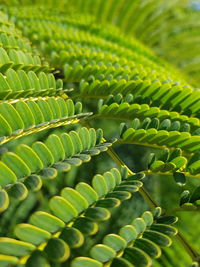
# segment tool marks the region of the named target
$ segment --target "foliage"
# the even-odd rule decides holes
[[[200,189],[199,183],[200,171],[200,111],[199,106],[200,92],[194,87],[199,81],[198,36],[197,32],[199,11],[188,1],[102,0],[95,1],[91,0],[39,1],[2,1],[0,17],[0,210],[0,266],[34,266],[109,267],[134,266],[199,266],[200,262],[199,245],[196,237],[199,233]],[[188,28],[191,35],[187,40]],[[183,53],[190,47],[190,53]],[[187,25],[183,24],[187,16]]]

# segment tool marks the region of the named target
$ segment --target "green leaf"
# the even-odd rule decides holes
[[[159,246],[163,247],[167,247],[171,245],[172,242],[170,238],[167,236],[159,232],[152,230],[147,230],[143,233],[143,237],[148,239],[150,240]]]
[[[52,210],[54,214],[62,220],[67,223],[68,222],[74,218],[77,217],[78,214],[76,209],[66,200],[62,197],[56,196],[52,198],[51,198],[49,202],[49,206],[51,210]]]
[[[132,185],[132,182],[126,182],[122,184],[123,185],[117,186],[115,189],[114,187],[114,191],[126,191],[131,193],[132,194],[138,191],[139,189],[138,185]]]
[[[64,148],[60,139],[57,135],[53,134],[51,134],[47,139],[45,143],[45,144],[50,151],[54,159],[54,162],[63,161],[65,158],[65,152]]]
[[[23,241],[25,241],[33,244],[37,246],[42,243],[50,239],[51,235],[50,233],[44,230],[32,225],[28,224],[19,224],[15,227],[14,231],[15,235],[20,239]]]
[[[200,160],[200,153],[198,152],[194,154],[190,157],[190,158],[188,162],[188,166],[192,165],[194,163],[199,160]]]
[[[185,173],[178,172],[174,172],[173,175],[175,182],[180,186],[184,186],[186,183],[186,178],[184,174]]]
[[[160,130],[168,130],[169,129],[171,125],[171,121],[168,119],[163,120],[160,124],[159,129]]]
[[[46,167],[51,166],[54,162],[54,158],[50,150],[49,149],[44,143],[40,142],[36,142],[34,143],[33,143],[32,147],[34,151],[35,151],[42,162],[45,168]]]
[[[46,212],[40,211],[38,211],[34,213],[30,216],[29,222],[34,225],[47,231],[51,233],[57,232],[58,231],[62,228],[64,228],[65,224],[63,221],[56,217]]]
[[[17,264],[18,262],[18,258],[16,257],[4,255],[0,255],[0,266],[5,267],[13,265],[13,266]]]
[[[102,199],[96,202],[96,207],[112,208],[118,207],[120,204],[121,203],[119,199],[115,198],[105,198],[107,199]]]
[[[30,109],[33,114],[35,122],[35,125],[40,126],[42,125],[40,124],[45,122],[45,120],[44,116],[38,104],[34,101],[28,101],[27,104],[28,105]]]
[[[10,238],[4,237],[0,237],[0,254],[3,254],[13,256],[21,257],[27,255],[29,255],[34,249],[35,251],[35,246],[29,243],[25,242],[24,242]]]
[[[12,183],[16,182],[17,178],[13,171],[6,166],[3,162],[0,162],[0,186],[4,186],[8,184],[12,184]]]
[[[10,104],[6,103],[2,103],[0,106],[0,112],[3,117],[7,122],[10,126],[12,130],[12,132],[19,131],[20,129],[24,129],[24,124],[22,119],[19,114],[14,107]]]
[[[42,267],[50,267],[50,264],[49,264],[47,259],[46,258],[44,253],[40,251],[34,251],[30,257],[28,259],[26,263],[26,267],[35,267],[33,266]]]
[[[73,157],[75,158],[70,158],[65,160],[66,163],[71,165],[74,166],[80,166],[82,164],[82,160],[77,157],[78,158]]]
[[[121,138],[127,129],[127,125],[125,123],[121,123],[120,126],[119,135]]]
[[[46,73],[40,72],[38,76],[40,84],[42,89],[46,89],[49,88],[49,85],[47,77],[45,74]]]
[[[104,221],[109,219],[110,217],[110,213],[107,209],[100,207],[91,207],[86,210],[84,215],[89,218],[95,221]]]
[[[154,137],[156,136],[157,132],[157,130],[155,129],[148,129],[147,128],[146,133],[140,140],[140,142],[148,143],[148,140],[150,140]]]
[[[141,215],[143,216],[141,216],[144,221],[146,225],[147,226],[151,226],[153,222],[154,219],[152,213],[148,211],[146,211]]]
[[[162,172],[170,172],[177,169],[175,164],[171,162],[166,162],[162,170]]]
[[[169,133],[168,132],[164,130],[160,130],[152,139],[148,141],[148,143],[153,144],[158,144],[162,145],[162,142],[166,143],[165,142],[166,138],[170,137],[169,136]]]
[[[23,160],[17,155],[11,152],[6,152],[8,153],[3,154],[2,158],[2,162],[4,162],[15,174],[18,179],[21,178],[32,175],[31,174],[31,171]]]
[[[125,226],[121,228],[120,227],[119,234],[120,236],[124,238],[127,242],[128,243],[136,239],[137,237],[137,231],[134,226],[130,225],[127,225]]]
[[[41,180],[40,176],[36,175],[32,175],[28,177],[23,181],[25,182],[23,182],[27,189],[35,192],[40,190],[42,186],[42,178]]]
[[[74,153],[76,154],[80,153],[83,149],[83,148],[80,137],[79,136],[77,132],[73,131],[72,130],[69,134],[70,137],[72,141],[74,148]]]
[[[68,111],[68,116],[73,116],[74,114],[74,104],[72,100],[71,99],[67,99],[66,103]]]
[[[149,240],[144,238],[138,238],[134,243],[134,247],[136,247],[147,253],[151,258],[157,258],[161,256],[161,249],[156,244]]]
[[[43,164],[39,157],[38,156],[34,151],[33,149],[32,149],[28,146],[24,144],[20,144],[16,149],[16,153],[26,164],[30,169],[32,173],[36,173],[41,170],[43,169]]]
[[[67,117],[68,115],[68,111],[67,107],[66,102],[63,98],[59,97],[58,96],[57,101],[60,109],[61,115],[61,117]]]
[[[88,129],[86,127],[82,127],[79,131],[79,137],[80,137],[83,149],[84,150],[88,150],[90,148],[90,144],[91,140],[90,139],[90,135]]]
[[[96,234],[98,230],[98,224],[94,222],[89,218],[83,217],[78,218],[75,222],[74,221],[73,227],[79,229],[83,234],[87,236]]]
[[[123,258],[115,257],[117,258],[114,258],[110,266],[113,267],[132,267],[135,265],[133,265],[127,260]]]
[[[170,225],[160,224],[156,223],[158,224],[154,224],[149,228],[152,230],[154,230],[160,232],[169,236],[172,236],[177,234],[177,229],[174,227]]]
[[[104,178],[108,189],[108,191],[110,191],[114,189],[116,185],[115,179],[114,175],[110,172],[105,172],[103,175]]]
[[[95,129],[91,128],[89,129],[90,139],[90,147],[94,147],[96,144],[96,133]]]
[[[4,117],[0,114],[0,136],[8,136],[12,133],[12,129],[10,125]]]
[[[14,198],[14,199],[22,201],[23,200],[27,197],[28,193],[28,191],[26,187],[23,183],[19,182],[18,182],[14,184],[10,187],[10,188],[8,192],[9,196]]]
[[[103,267],[102,263],[93,259],[88,258],[84,257],[78,257],[74,259],[71,263],[71,267],[81,267],[85,266],[90,267]]]
[[[60,110],[58,102],[57,104],[57,99],[53,98],[55,97],[51,97],[47,99],[47,103],[48,103],[51,109],[53,115],[53,119],[56,119],[61,117],[61,113]]]
[[[164,167],[165,163],[163,161],[157,160],[158,161],[154,161],[150,167],[150,170],[154,171],[152,172],[157,172],[162,171],[162,170]]]
[[[107,197],[116,198],[122,201],[125,200],[126,200],[130,199],[132,195],[131,194],[130,192],[124,191],[115,191],[110,193],[109,193],[105,196]]]
[[[178,218],[174,216],[161,216],[163,217],[159,217],[157,220],[157,223],[168,224],[173,224],[177,222]]]
[[[160,157],[159,155],[159,160],[163,161],[164,162],[168,161],[169,157],[169,149],[165,148],[163,149],[162,149]]]
[[[78,183],[75,188],[87,201],[90,206],[92,204],[98,200],[98,196],[96,192],[92,187],[85,183],[81,182],[82,183]]]
[[[125,184],[130,184],[140,187],[144,184],[139,180],[143,180],[145,178],[145,174],[143,173],[137,173],[128,177],[127,178],[125,182],[122,183]]]
[[[137,118],[136,118],[131,122],[130,127],[136,130],[140,127],[140,120]]]
[[[2,189],[1,191],[0,189],[0,213],[7,209],[9,205],[9,199],[8,195],[6,191]]]
[[[23,90],[27,90],[31,89],[31,84],[29,79],[25,71],[21,70],[18,70],[17,73],[19,78],[22,85]]]
[[[48,102],[42,99],[39,99],[37,102],[38,105],[40,109],[41,110],[44,117],[44,121],[47,122],[53,120],[53,114],[49,105]]]
[[[92,180],[92,185],[94,189],[100,197],[106,194],[107,192],[108,194],[108,189],[107,184],[104,177],[101,175],[97,174],[97,176],[96,174]]]
[[[6,79],[5,80],[5,76],[1,73],[0,74],[0,78],[1,90],[4,91],[10,91],[11,89]]]
[[[132,247],[128,248],[126,248],[124,252],[123,257],[135,266],[140,267],[147,267],[151,266],[152,262],[150,257],[144,252],[138,248]]]
[[[96,130],[96,143],[97,145],[101,143],[102,142],[103,134],[103,130],[100,128]]]
[[[178,157],[181,156],[182,152],[183,151],[179,148],[177,148],[173,150],[169,156],[169,161],[172,161],[173,159]]]
[[[184,190],[181,194],[180,199],[180,204],[178,205],[182,206],[184,204],[189,202],[191,195],[189,191],[188,190]]]
[[[141,218],[137,218],[133,220],[131,224],[132,225],[133,225],[137,232],[137,236],[138,235],[145,231],[146,227],[145,221]]]
[[[121,236],[114,234],[109,234],[105,236],[103,240],[103,244],[107,245],[107,246],[112,248],[113,249],[117,252],[118,252],[126,247],[127,243]]]
[[[187,159],[184,157],[180,156],[175,158],[171,161],[171,162],[175,164],[176,166],[176,168],[177,170],[184,167],[187,163]]]
[[[148,127],[149,129],[152,128],[158,129],[159,127],[159,123],[160,123],[159,119],[155,118],[153,118],[150,123]]]
[[[75,106],[74,107],[74,113],[77,114],[81,113],[82,111],[82,103],[80,102],[76,102]]]
[[[69,246],[71,248],[77,248],[83,245],[84,241],[84,237],[81,232],[77,229],[72,227],[68,227],[64,228],[59,237],[61,239],[66,242]]]
[[[102,244],[98,244],[94,246],[90,251],[90,253],[91,257],[103,263],[105,263],[114,258],[116,254],[116,253],[113,249],[108,246]]]
[[[70,250],[67,244],[62,240],[58,238],[53,238],[51,239],[50,239],[44,249],[44,251],[47,255],[50,260],[57,262],[63,262],[67,260],[69,258],[70,254]]]
[[[76,209],[78,213],[80,213],[86,209],[88,208],[88,203],[87,201],[80,193],[73,189],[68,187],[62,189],[61,194],[62,197],[71,203],[72,206]]]
[[[39,173],[42,179],[52,179],[56,178],[57,174],[57,170],[54,168],[46,168],[42,169],[40,173]]]
[[[153,212],[153,215],[154,219],[158,219],[161,215],[162,214],[162,210],[161,207],[156,207]]]
[[[17,74],[14,70],[10,68],[11,69],[8,69],[6,73],[7,81],[10,87],[11,89],[12,87],[12,90],[22,91],[23,90],[22,85],[19,79]]]
[[[190,203],[194,203],[196,201],[200,199],[200,186],[198,186],[198,188],[197,186],[191,195],[190,199]]]
[[[70,170],[71,168],[70,164],[69,164],[66,162],[57,162],[59,163],[54,163],[53,166],[54,168],[61,172],[66,172]]]
[[[131,128],[128,129],[124,132],[122,137],[124,141],[125,140],[132,140],[132,138],[134,135],[136,131],[135,129]]]
[[[26,102],[22,101],[18,101],[15,106],[16,110],[19,114],[23,121],[25,129],[26,128],[28,128],[35,125],[35,120],[33,114],[30,109]]]

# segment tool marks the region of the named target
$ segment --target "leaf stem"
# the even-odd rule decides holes
[[[171,172],[153,172],[150,170],[146,170],[141,172],[145,173],[143,174],[150,175],[154,175],[152,174],[157,175],[166,175],[170,176],[174,174]],[[200,174],[196,175],[193,175],[187,172],[181,171],[186,177],[197,178],[199,179],[200,178]]]
[[[197,262],[200,263],[200,254],[197,253],[189,244],[185,239],[181,233],[179,231],[176,236],[176,237],[188,253],[192,259],[192,260]]]
[[[107,152],[110,156],[116,163],[119,167],[126,167],[128,171],[129,175],[133,175],[134,174],[126,165],[119,157],[115,152],[113,149],[114,148],[108,148]],[[139,190],[139,192],[146,201],[150,206],[151,207],[154,209],[154,208],[158,207],[158,206],[147,191],[146,190],[144,187],[141,187]]]

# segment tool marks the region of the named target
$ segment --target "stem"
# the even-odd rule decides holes
[[[134,174],[126,165],[119,157],[115,152],[113,149],[114,148],[108,148],[107,152],[116,163],[119,167],[126,167],[128,170],[129,175],[133,175]],[[139,192],[146,201],[150,206],[151,207],[154,209],[155,208],[159,206],[155,203],[155,202],[151,197],[147,191],[146,191],[144,187],[141,187],[139,190]]]
[[[119,167],[126,167],[128,169],[128,173],[131,175],[135,174],[125,165],[125,164],[114,151],[113,148],[108,148],[107,152],[110,156],[116,163]]]
[[[129,144],[141,146],[153,148],[158,149],[168,148],[171,152],[172,151],[176,148],[174,147],[170,147],[166,145],[162,145],[154,144],[146,143],[134,141],[127,141],[122,139],[118,139],[115,143],[115,145],[122,144]],[[192,153],[188,153],[184,151],[183,150],[183,155],[187,156],[185,157],[189,157],[193,154]],[[91,116],[89,117],[91,118],[95,115]]]
[[[152,174],[157,175],[165,175],[170,176],[174,173],[170,172],[153,172],[150,170],[146,170],[141,172],[145,173],[143,174],[150,175],[154,175]],[[200,174],[196,175],[193,175],[187,172],[184,172],[183,170],[183,172],[186,177],[197,178],[199,179],[200,178]]]
[[[180,232],[178,232],[176,236],[176,237],[188,253],[192,259],[194,261],[198,261],[196,262],[200,263],[200,256],[188,243]]]

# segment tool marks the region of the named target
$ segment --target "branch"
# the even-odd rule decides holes
[[[149,175],[165,175],[170,176],[168,175],[173,175],[173,173],[171,172],[154,172],[150,170],[141,171],[144,173],[144,174]],[[200,179],[200,174],[196,175],[193,175],[188,172],[180,171],[187,177],[196,178]]]
[[[200,256],[187,242],[180,232],[178,232],[176,236],[176,237],[185,249],[190,256],[192,260],[192,261],[196,261],[200,263]],[[134,174],[122,160],[115,152],[113,149],[114,148],[109,147],[107,151],[107,152],[109,155],[117,165],[121,168],[125,167],[126,168],[127,168],[129,175],[133,175]],[[144,199],[149,205],[153,209],[160,206],[157,204],[143,186],[139,190],[139,192]],[[86,127],[90,128],[90,125],[88,121],[82,121],[82,125],[83,123]],[[107,139],[103,138],[104,141],[107,141],[105,140]]]
[[[117,164],[120,167],[126,167],[128,171],[129,175],[133,175],[134,174],[126,165],[118,156],[111,147],[107,151],[107,152],[110,156]],[[152,208],[155,208],[159,206],[154,202],[154,201],[149,194],[145,189],[146,188],[142,187],[139,190],[139,192],[146,201]]]
[[[192,259],[194,261],[196,261],[200,263],[200,256],[188,243],[179,231],[176,236],[176,237],[185,249]],[[107,151],[107,152],[116,163],[119,167],[125,167],[128,169],[128,173],[131,175],[133,175],[134,174],[119,157],[114,151],[111,147]],[[149,193],[146,191],[144,187],[141,187],[139,191],[142,196],[144,199],[150,206],[150,207],[154,208],[158,207],[157,203],[153,200]]]

